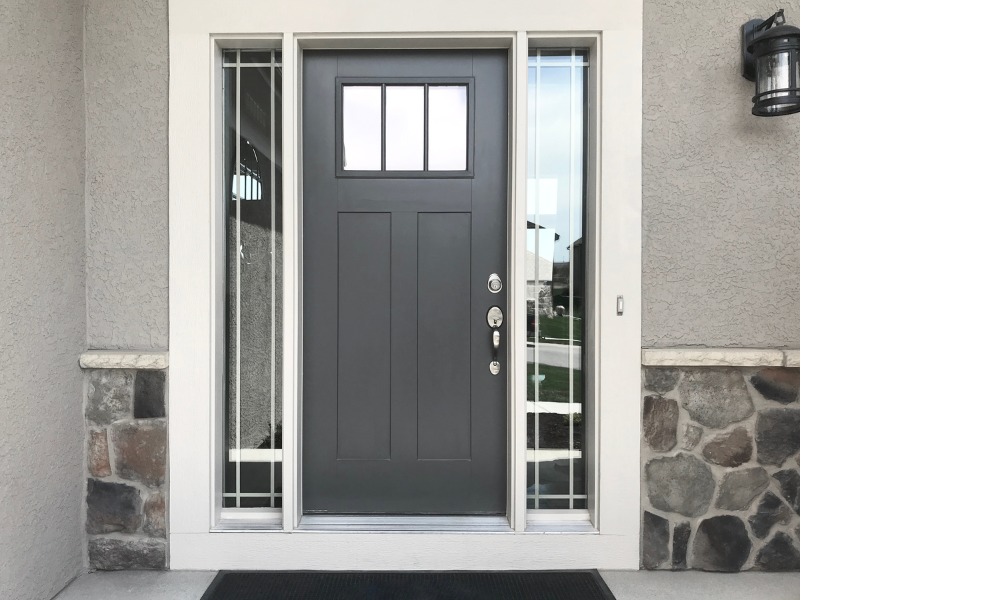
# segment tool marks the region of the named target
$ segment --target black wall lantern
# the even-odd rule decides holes
[[[800,81],[799,74],[800,52],[800,31],[798,27],[785,24],[784,11],[780,10],[766,20],[753,19],[743,25],[741,35],[743,77],[756,83],[756,93],[753,98],[752,114],[758,116],[778,116],[796,113],[800,111]]]

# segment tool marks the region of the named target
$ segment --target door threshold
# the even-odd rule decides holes
[[[303,515],[297,529],[301,531],[380,532],[438,532],[505,533],[513,531],[506,516],[481,516],[477,515],[465,516],[431,516],[383,515]]]

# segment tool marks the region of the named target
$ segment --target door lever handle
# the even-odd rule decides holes
[[[503,322],[503,311],[497,306],[491,306],[487,313],[487,322],[492,331],[492,360],[489,366],[491,374],[498,375],[500,371],[499,353],[500,339],[501,338],[499,330]]]

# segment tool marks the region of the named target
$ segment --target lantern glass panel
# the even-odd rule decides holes
[[[799,65],[796,59],[793,66],[792,53],[789,49],[765,54],[756,58],[757,73],[756,86],[758,96],[756,110],[765,113],[777,114],[786,112],[789,107],[798,103],[797,90],[799,86],[796,76],[793,81],[793,71],[797,74]],[[766,101],[788,97],[788,102],[777,102],[773,104]]]
[[[757,59],[757,93],[761,94],[780,89],[787,89],[791,87],[790,51],[781,51],[776,53],[766,54]]]

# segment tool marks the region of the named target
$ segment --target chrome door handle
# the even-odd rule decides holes
[[[498,375],[500,371],[499,353],[500,339],[501,338],[499,329],[503,322],[503,311],[497,306],[491,306],[487,313],[487,322],[492,330],[492,360],[489,366],[491,374]]]

